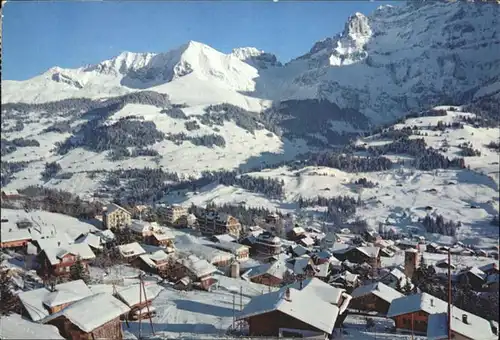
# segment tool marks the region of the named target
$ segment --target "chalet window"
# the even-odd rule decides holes
[[[66,268],[66,272],[69,272],[70,271],[70,267],[68,266],[66,267],[64,268]]]

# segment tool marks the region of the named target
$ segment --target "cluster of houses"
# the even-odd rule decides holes
[[[210,291],[217,286],[217,274],[274,287],[268,293],[253,298],[241,312],[237,319],[247,324],[251,336],[313,336],[328,337],[340,326],[348,313],[374,313],[393,319],[397,330],[427,335],[432,339],[442,339],[443,315],[446,311],[446,303],[425,293],[406,296],[401,292],[402,286],[408,285],[413,289],[411,278],[419,266],[422,250],[440,253],[444,248],[421,239],[393,241],[383,239],[373,231],[362,235],[350,235],[348,231],[324,233],[316,228],[294,226],[281,238],[272,229],[256,226],[245,228],[232,216],[212,211],[203,211],[196,215],[189,215],[186,209],[179,206],[167,207],[168,227],[133,219],[130,212],[115,204],[109,204],[102,215],[102,230],[93,229],[74,237],[64,233],[42,231],[27,220],[15,221],[2,220],[2,248],[24,251],[26,262],[34,263],[41,278],[56,277],[68,278],[72,267],[78,260],[86,270],[101,252],[114,248],[122,261],[147,273],[156,274],[172,282],[177,289],[199,289]],[[20,293],[21,313],[34,321],[55,326],[65,338],[122,338],[120,320],[132,320],[155,314],[151,302],[163,288],[155,284],[145,286],[135,285],[110,291],[108,285],[88,287],[82,280],[76,280]],[[452,330],[457,338],[470,339],[474,328],[479,327],[484,340],[497,338],[497,327],[491,322],[453,307]],[[493,263],[482,267],[473,267],[454,273],[452,280],[455,284],[465,279],[478,291],[498,290],[498,267]],[[116,244],[114,231],[128,226],[137,241],[126,244]],[[382,257],[392,257],[401,252],[405,253],[404,267],[382,268]],[[201,236],[191,232],[177,232],[174,228],[181,228],[192,224]],[[437,269],[446,269],[453,265],[444,260],[434,264]],[[278,224],[279,216],[266,217],[266,226]],[[90,306],[107,305],[97,312]],[[454,249],[466,249],[458,244]]]
[[[113,288],[107,285],[87,286],[83,280],[76,280],[18,293],[20,304],[19,314],[30,320],[39,324],[54,325],[63,337],[69,339],[95,339],[99,338],[118,339],[123,338],[121,320],[133,320],[148,316],[154,312],[152,302],[159,294],[163,288],[155,283],[143,284],[136,284],[125,287]]]

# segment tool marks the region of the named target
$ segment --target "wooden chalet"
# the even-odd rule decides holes
[[[175,261],[173,254],[168,254],[162,250],[158,250],[150,254],[143,254],[138,257],[134,262],[135,265],[146,272],[162,275],[165,275],[172,266]]]
[[[284,261],[275,261],[275,262],[263,264],[252,268],[243,274],[243,277],[248,278],[252,282],[261,284],[269,286],[281,286],[283,282],[287,275],[293,273],[292,267]]]
[[[369,264],[373,268],[380,268],[381,261],[380,258],[380,248],[372,246],[371,247],[367,246],[363,246],[361,247],[351,248],[344,253],[344,258],[351,263],[355,263],[360,264],[365,263]]]
[[[305,237],[307,237],[307,234],[304,228],[296,226],[297,227],[292,228],[287,234],[287,238],[292,241],[294,241],[296,242]]]
[[[158,230],[153,232],[147,237],[145,239],[146,244],[157,246],[169,247],[173,247],[174,243],[175,236],[168,230],[166,228],[162,228]]]
[[[121,257],[126,260],[130,262],[134,261],[135,260],[141,255],[145,254],[146,252],[138,242],[135,242],[127,244],[118,246],[118,250]]]
[[[447,313],[448,303],[427,293],[422,293],[401,297],[393,300],[386,316],[393,319],[397,330],[413,332],[416,334],[426,334],[428,329],[429,321],[430,316],[434,314]],[[452,314],[461,318],[465,315],[465,319],[475,323],[479,317],[464,311],[452,305]],[[473,339],[491,339],[489,338],[477,337]],[[457,337],[457,339],[466,339],[468,338]]]
[[[194,255],[190,255],[185,258],[179,258],[176,262],[172,271],[172,275],[175,280],[179,280],[186,277],[190,278],[192,282],[198,283],[201,289],[210,290],[211,288],[217,281],[212,275],[218,271],[216,267],[211,264],[207,261],[199,258]]]
[[[458,340],[473,340],[477,339],[486,340],[498,340],[498,326],[487,320],[468,313],[461,313],[452,308],[450,324],[451,338]],[[428,340],[448,340],[448,317],[446,312],[429,315],[426,335]]]
[[[120,320],[120,316],[129,312],[130,309],[123,303],[108,293],[100,293],[85,298],[69,305],[58,312],[50,315],[39,322],[56,326],[63,337],[74,340],[107,339],[119,340],[123,339],[122,325]]]
[[[66,276],[70,275],[70,268],[79,260],[80,260],[85,270],[88,270],[88,264],[95,259],[95,254],[87,244],[81,243],[79,244],[73,244],[55,248],[50,247],[44,248],[40,254],[38,255],[40,266],[38,271],[42,277],[55,276]]]
[[[299,290],[292,288],[286,288],[266,294],[254,296],[237,317],[238,320],[245,320],[249,327],[249,336],[256,337],[315,337],[326,339],[332,334],[336,320],[339,314],[339,307],[328,302],[322,299],[312,292],[307,290]]]
[[[404,295],[384,284],[380,282],[376,282],[371,284],[357,287],[351,294],[352,298],[350,305],[350,308],[362,311],[371,312],[376,312],[381,315],[386,315],[393,300],[404,296]]]
[[[46,317],[61,310],[70,304],[92,295],[92,292],[82,279],[59,284],[52,287],[36,289],[18,293],[18,296],[20,303],[23,316],[37,322]]]

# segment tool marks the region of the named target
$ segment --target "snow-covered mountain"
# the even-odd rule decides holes
[[[348,18],[343,32],[315,43],[309,52],[282,66],[274,55],[251,47],[237,48],[227,55],[206,45],[192,41],[172,51],[157,54],[124,52],[118,56],[100,63],[75,69],[52,68],[43,74],[25,81],[2,81],[2,102],[25,102],[38,103],[69,98],[97,98],[114,96],[145,89],[168,94],[172,101],[190,106],[216,104],[226,102],[257,113],[274,102],[307,99],[326,99],[344,108],[356,109],[376,123],[388,121],[410,110],[427,107],[445,102],[460,103],[475,97],[500,92],[500,7],[495,4],[431,2],[417,5],[393,6],[382,6],[369,16],[357,13]]]

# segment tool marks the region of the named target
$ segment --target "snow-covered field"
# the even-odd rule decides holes
[[[95,226],[86,221],[83,221],[73,217],[61,214],[38,210],[34,210],[27,212],[25,210],[9,209],[1,208],[1,218],[9,221],[2,223],[2,229],[7,228],[17,229],[16,222],[26,219],[31,222],[33,226],[33,230],[38,232],[39,234],[52,237],[66,234],[69,239],[73,240],[83,233],[87,233],[90,231],[94,231],[98,230]]]
[[[251,133],[237,126],[232,122],[225,122],[224,126],[217,126],[218,131],[200,123],[196,116],[203,114],[203,106],[193,107],[185,110],[189,120],[199,122],[200,130],[188,131],[183,124],[188,120],[172,118],[165,114],[161,114],[159,108],[146,105],[128,104],[123,109],[111,116],[106,123],[110,124],[121,118],[132,115],[141,116],[144,120],[154,122],[158,130],[167,134],[185,133],[189,137],[203,136],[215,133],[223,137],[226,143],[225,147],[211,147],[197,146],[186,140],[180,146],[171,141],[165,140],[154,144],[151,148],[159,152],[162,157],[158,162],[152,157],[138,157],[112,162],[107,156],[108,152],[97,153],[80,148],[74,149],[64,155],[59,155],[53,152],[55,143],[64,141],[70,134],[44,133],[44,120],[36,113],[32,113],[34,123],[27,123],[21,132],[2,133],[2,137],[10,140],[16,138],[27,138],[39,140],[40,147],[24,147],[2,157],[3,161],[16,162],[23,161],[31,163],[27,168],[15,174],[15,178],[6,188],[17,189],[30,185],[43,185],[86,195],[94,192],[103,175],[99,174],[92,180],[86,175],[90,171],[109,171],[119,169],[141,168],[148,167],[154,168],[161,167],[168,171],[180,173],[184,176],[198,175],[201,171],[238,168],[244,164],[248,167],[257,167],[263,162],[274,162],[293,159],[296,155],[309,151],[305,142],[300,140],[293,142],[280,138],[264,129]],[[46,162],[56,162],[60,164],[63,172],[74,174],[70,179],[53,179],[45,183],[40,176]],[[266,153],[277,154],[284,153],[281,159],[266,157]],[[16,124],[12,121],[7,120],[5,124]],[[36,122],[40,119],[41,123]]]

